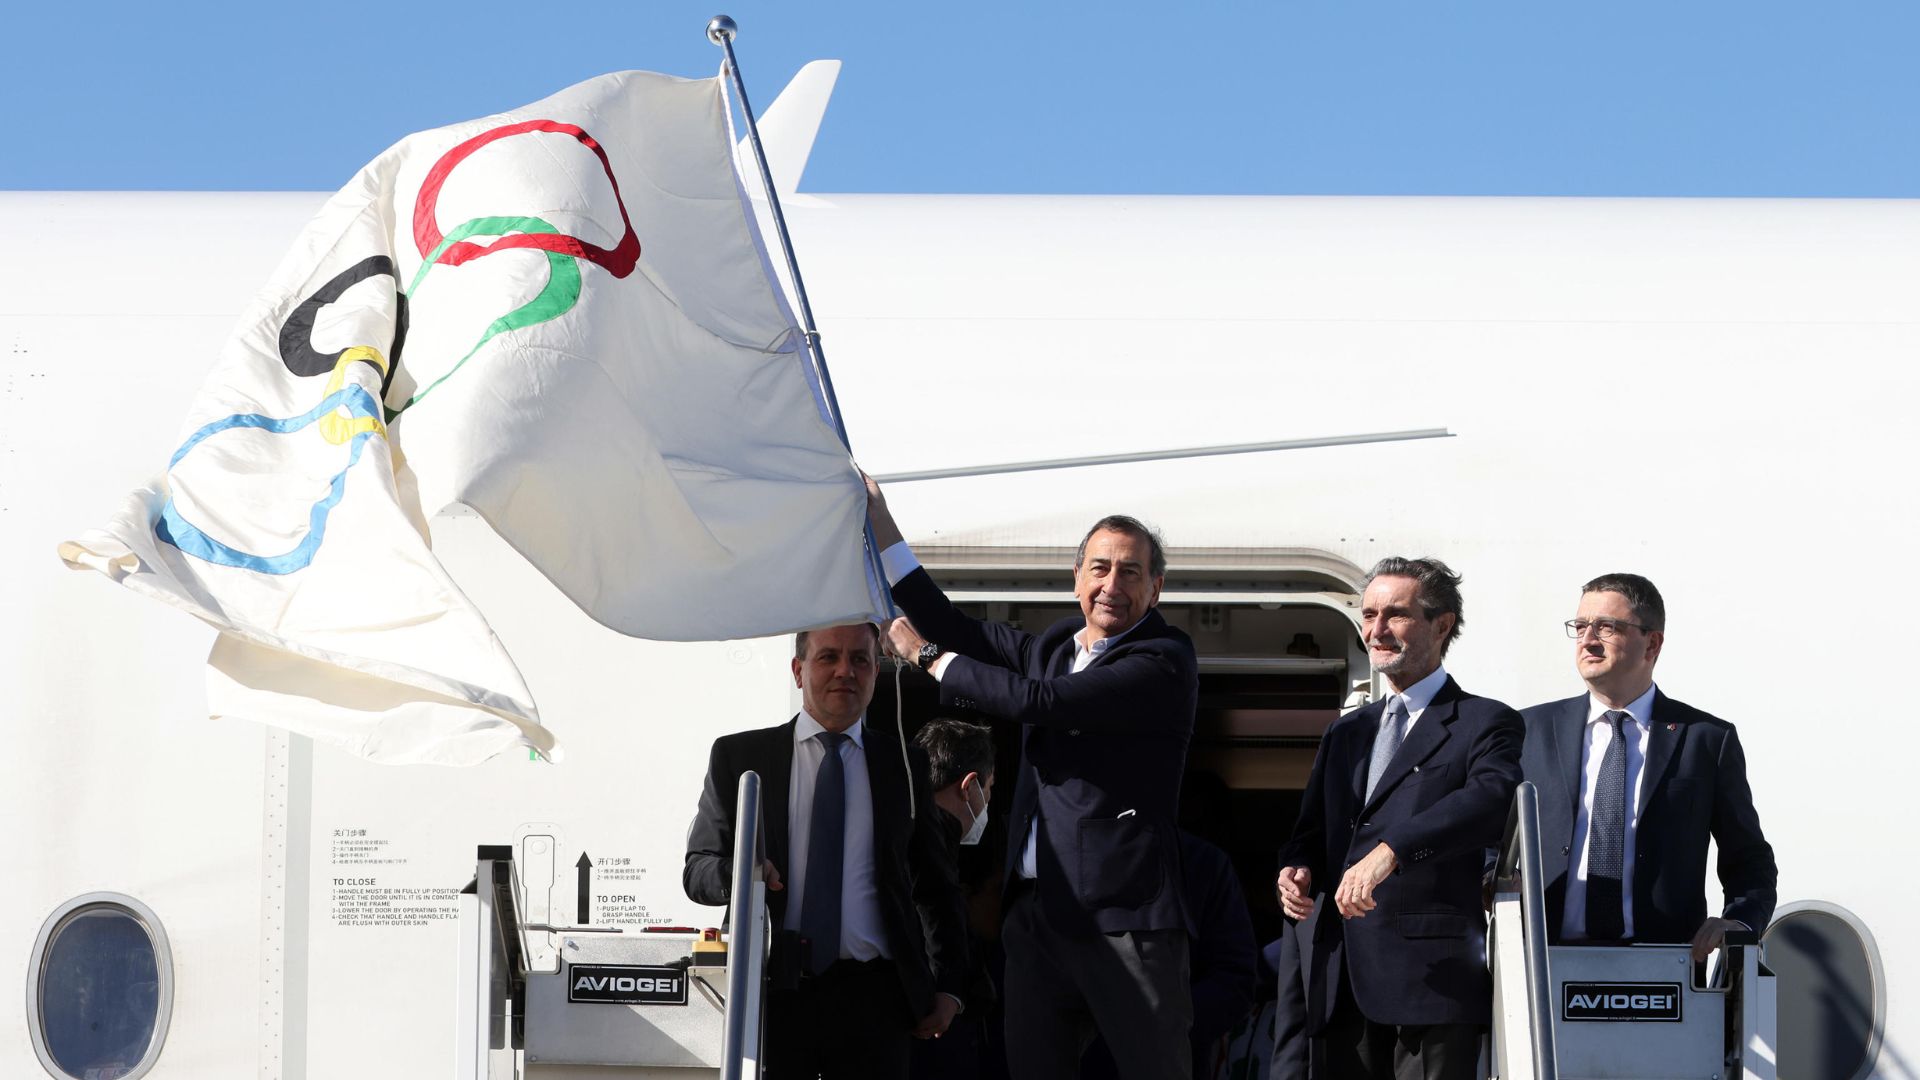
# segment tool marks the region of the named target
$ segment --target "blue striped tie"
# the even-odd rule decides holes
[[[1604,754],[1594,791],[1590,822],[1586,906],[1586,929],[1588,938],[1605,941],[1624,939],[1623,870],[1626,832],[1627,762],[1625,723],[1632,719],[1629,713],[1615,709],[1604,714],[1612,729],[1612,737]]]

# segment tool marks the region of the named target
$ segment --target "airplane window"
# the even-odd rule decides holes
[[[1885,984],[1880,955],[1869,931],[1854,913],[1828,902],[1808,901],[1784,906],[1764,934],[1766,964],[1777,974],[1778,1075],[1816,1080],[1859,1080],[1874,1071],[1885,1024]]]
[[[75,1080],[133,1080],[149,1071],[163,1044],[171,1002],[171,965],[164,936],[152,912],[129,897],[92,893],[60,906],[42,929],[30,969],[29,1020],[36,1051],[50,1076]]]

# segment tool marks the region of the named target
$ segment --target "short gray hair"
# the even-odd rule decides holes
[[[1367,575],[1366,584],[1371,584],[1377,577],[1390,576],[1410,578],[1417,582],[1417,598],[1425,616],[1429,621],[1444,613],[1453,614],[1454,621],[1442,650],[1443,654],[1462,633],[1464,625],[1463,603],[1459,588],[1462,578],[1441,561],[1431,557],[1410,558],[1391,556],[1379,560]]]
[[[1150,550],[1150,577],[1159,578],[1164,576],[1167,564],[1163,541],[1158,532],[1138,519],[1127,515],[1116,514],[1107,516],[1094,523],[1084,536],[1077,549],[1074,568],[1077,572],[1084,560],[1086,547],[1094,535],[1102,531],[1113,531],[1123,533],[1146,543]]]

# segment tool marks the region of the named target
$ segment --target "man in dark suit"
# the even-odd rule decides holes
[[[1653,670],[1664,644],[1665,603],[1652,583],[1637,574],[1608,574],[1585,584],[1576,616],[1565,625],[1576,643],[1575,662],[1589,693],[1527,709],[1523,774],[1539,788],[1547,922],[1551,941],[1691,943],[1697,961],[1720,945],[1728,928],[1764,931],[1776,903],[1776,864],[1754,808],[1742,747],[1733,725],[1665,696],[1653,683]],[[1719,915],[1709,916],[1704,892],[1708,837],[1716,843],[1724,903]]]
[[[1293,839],[1280,851],[1279,895],[1286,915],[1299,920],[1314,912],[1317,894],[1329,897],[1336,911],[1322,913],[1302,960],[1308,971],[1308,1033],[1314,1040],[1316,1076],[1441,1080],[1473,1076],[1482,1031],[1491,1021],[1491,983],[1484,959],[1485,928],[1481,884],[1487,849],[1498,844],[1518,779],[1523,727],[1518,713],[1498,702],[1468,694],[1447,675],[1440,662],[1463,624],[1458,576],[1437,560],[1388,558],[1373,567],[1362,598],[1362,632],[1374,667],[1393,693],[1336,721],[1326,734],[1314,764]]]
[[[784,725],[721,737],[713,746],[704,790],[689,835],[682,885],[694,902],[721,906],[730,900],[738,775],[751,768],[761,776],[769,910],[778,934],[769,967],[795,973],[768,993],[763,1050],[769,1079],[906,1077],[911,1037],[939,1037],[957,1013],[968,964],[965,921],[952,858],[940,839],[923,752],[908,750],[917,778],[910,781],[897,737],[861,722],[875,685],[879,629],[871,623],[798,634],[792,672],[802,693],[802,712]]]
[[[908,615],[889,626],[891,647],[939,679],[942,702],[975,708],[1025,725],[1010,826],[1004,918],[1006,1044],[1013,1077],[1072,1077],[1097,1029],[1126,1077],[1179,1080],[1191,1076],[1188,917],[1180,883],[1177,803],[1197,699],[1197,658],[1190,638],[1155,611],[1165,573],[1165,555],[1157,536],[1135,519],[1116,515],[1097,522],[1083,539],[1073,573],[1083,617],[1061,621],[1038,635],[974,619],[955,609],[905,545],[876,484],[869,480],[869,514],[896,601]]]

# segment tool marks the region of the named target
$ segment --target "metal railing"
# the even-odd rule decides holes
[[[1521,908],[1521,924],[1534,1080],[1557,1080],[1557,1057],[1554,1044],[1554,1005],[1549,963],[1549,936],[1547,932],[1537,791],[1532,783],[1523,781],[1516,789],[1494,873],[1495,893],[1517,894]]]
[[[527,960],[521,937],[521,919],[516,899],[512,847],[487,845],[478,848],[475,880],[462,892],[460,907],[461,944],[457,995],[455,1076],[461,1080],[483,1080],[492,1075],[490,1051],[516,1049],[523,1045]]]
[[[736,825],[729,912],[728,977],[726,1024],[722,1044],[721,1080],[749,1080],[760,1075],[763,1008],[764,967],[769,934],[763,868],[765,860],[763,826],[760,802],[761,787],[759,775],[751,770],[741,773],[734,820]]]

